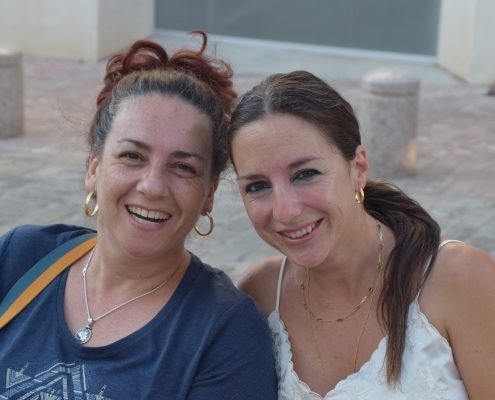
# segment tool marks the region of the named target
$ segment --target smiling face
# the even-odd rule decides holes
[[[360,145],[354,159],[349,162],[344,159],[335,147],[331,145],[319,128],[301,118],[287,114],[269,114],[262,119],[249,123],[238,130],[232,141],[232,155],[238,177],[238,184],[248,216],[260,237],[287,256],[296,264],[305,267],[316,267],[324,264],[331,255],[332,250],[352,239],[353,215],[361,209],[354,199],[355,191],[365,186],[367,169],[366,153]]]
[[[212,209],[213,197],[217,182],[211,179],[211,125],[208,117],[190,104],[176,97],[168,97],[153,93],[143,96],[130,98],[122,103],[116,115],[101,154],[91,156],[85,183],[86,190],[96,192],[99,209],[97,225],[100,238],[110,238],[127,254],[143,257],[166,257],[184,250],[184,241],[200,214]]]

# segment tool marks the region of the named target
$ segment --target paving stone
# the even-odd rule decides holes
[[[88,63],[24,57],[25,113],[25,135],[0,140],[0,235],[19,224],[29,223],[44,224],[60,222],[94,227],[95,222],[84,215],[82,206],[85,196],[83,187],[87,146],[84,135],[89,125],[105,62]],[[486,87],[461,83],[433,65],[407,63],[421,81],[419,101],[416,168],[413,176],[397,179],[395,183],[423,205],[442,225],[444,234],[482,248],[495,258],[495,186],[492,179],[495,174],[495,97],[486,96]],[[226,54],[234,66],[236,87],[241,91],[248,89],[269,73],[298,68],[314,71],[335,86],[359,110],[360,79],[368,71],[384,65],[384,60],[362,60],[302,52],[256,50],[242,51],[232,46],[218,47],[218,54]],[[212,265],[223,269],[236,280],[253,261],[276,252],[258,238],[245,214],[233,175],[229,173],[222,181],[216,195],[214,211],[215,229],[211,237],[201,238],[191,232],[187,246]],[[164,35],[156,34],[154,39],[165,40]]]

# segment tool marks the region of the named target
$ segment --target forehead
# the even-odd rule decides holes
[[[257,142],[259,146],[263,144],[284,147],[288,145],[293,144],[303,147],[308,147],[315,146],[319,148],[332,148],[325,132],[317,125],[303,118],[289,114],[283,114],[277,113],[267,115],[261,119],[249,123],[240,128],[233,139],[233,146],[242,142],[245,146]]]
[[[321,160],[335,158],[338,152],[328,139],[325,133],[316,125],[302,118],[288,114],[270,114],[259,120],[251,122],[241,128],[233,139],[232,146],[233,160],[237,170],[270,165],[282,166],[291,164],[295,159],[307,159],[312,158]]]
[[[186,101],[176,96],[166,96],[156,93],[152,93],[141,96],[130,97],[122,102],[115,116],[109,137],[120,137],[130,135],[138,138],[151,140],[166,139],[180,139],[185,142],[199,141],[204,143],[209,142],[211,134],[211,120],[205,113]]]

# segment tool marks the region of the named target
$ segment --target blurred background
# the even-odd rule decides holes
[[[359,116],[364,109],[363,78],[378,68],[405,71],[419,81],[417,114],[414,121],[416,156],[413,174],[398,176],[392,180],[424,205],[440,222],[446,235],[479,246],[495,257],[495,156],[495,97],[489,95],[495,76],[495,23],[495,2],[488,0],[301,0],[202,0],[0,0],[0,235],[19,224],[29,223],[44,224],[59,222],[93,226],[95,222],[84,216],[82,206],[85,196],[83,185],[87,152],[85,134],[93,114],[107,58],[140,38],[150,38],[159,42],[169,51],[185,46],[199,47],[199,40],[186,34],[193,29],[202,29],[209,34],[210,52],[223,58],[233,65],[236,87],[240,94],[270,73],[306,69],[328,81],[350,101]],[[214,213],[216,227],[211,237],[199,238],[191,234],[190,248],[211,264],[223,268],[236,280],[248,263],[275,252],[258,239],[244,213],[232,172],[225,175],[216,197]],[[10,124],[14,97],[21,105],[20,125]]]

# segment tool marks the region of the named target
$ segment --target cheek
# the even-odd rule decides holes
[[[204,178],[198,179],[185,179],[177,176],[169,175],[168,178],[168,184],[171,192],[175,198],[175,200],[185,209],[191,210],[191,215],[198,213],[203,207],[208,198],[208,196],[211,186],[208,186],[208,179]]]
[[[325,199],[325,204],[320,207],[325,209],[336,218],[344,218],[347,214],[347,217],[352,219],[352,213],[355,208],[355,202],[353,197],[349,197],[345,191],[340,192],[336,192],[328,193],[324,198],[322,195],[321,199]]]
[[[267,222],[269,218],[270,214],[270,210],[267,204],[259,201],[254,200],[250,200],[245,197],[244,196],[243,200],[246,211],[248,216],[252,223],[255,227],[259,227],[264,226]]]
[[[134,182],[137,178],[137,171],[124,167],[120,165],[110,165],[104,169],[102,168],[98,169],[96,174],[97,180],[105,191],[112,191],[117,189],[123,186],[126,186]]]

